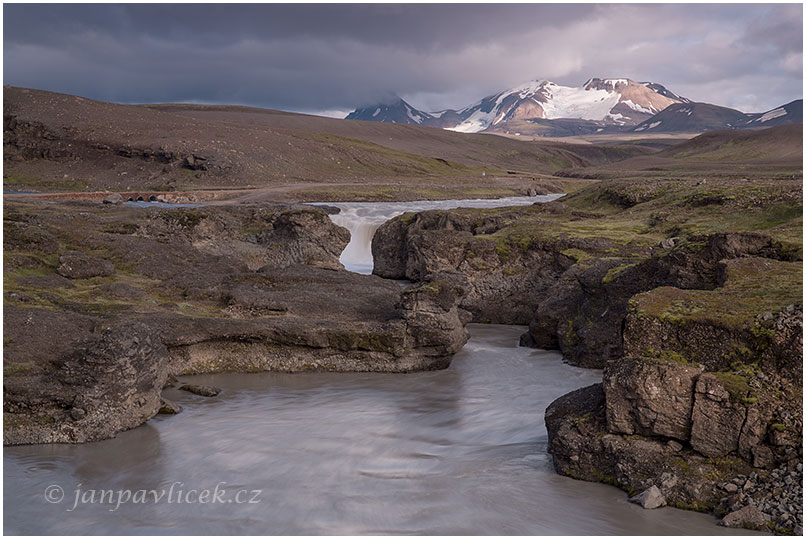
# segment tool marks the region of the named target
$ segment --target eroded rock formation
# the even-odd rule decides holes
[[[234,371],[362,371],[407,372],[448,367],[453,354],[466,342],[465,317],[457,306],[464,292],[461,281],[445,278],[405,291],[395,282],[342,270],[337,257],[349,239],[349,232],[333,224],[323,210],[298,206],[163,209],[115,207],[85,203],[6,204],[5,224],[6,284],[4,308],[4,443],[92,442],[144,423],[161,409],[160,392],[170,375]]]

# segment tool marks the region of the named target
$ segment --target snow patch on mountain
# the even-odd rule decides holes
[[[647,114],[654,114],[657,112],[652,105],[648,108],[642,106],[635,103],[628,99],[621,102],[633,110]]]
[[[757,118],[752,121],[762,122],[766,122],[773,119],[786,115],[787,111],[782,107],[775,109],[765,113],[758,118]]]
[[[571,118],[599,121],[604,120],[614,106],[618,104],[620,98],[620,94],[603,90],[587,90],[579,88],[560,86],[549,82],[545,87],[547,92],[547,99],[542,105],[545,119]]]

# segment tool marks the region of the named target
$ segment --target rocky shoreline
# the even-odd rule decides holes
[[[521,345],[560,350],[567,362],[603,370],[603,382],[560,397],[544,413],[555,468],[562,475],[619,486],[646,508],[669,505],[721,515],[723,524],[793,534],[802,529],[802,254],[799,219],[803,196],[798,182],[785,180],[708,184],[685,180],[644,183],[609,181],[557,201],[518,208],[468,209],[406,213],[382,225],[373,238],[374,276],[345,272],[337,260],[350,235],[330,221],[325,209],[290,205],[142,209],[75,201],[14,202],[5,204],[4,444],[93,441],[139,425],[161,410],[177,411],[159,395],[173,375],[229,371],[356,371],[401,372],[445,368],[467,339],[467,322],[529,324]],[[408,279],[414,283],[405,289],[390,279]]]
[[[558,201],[519,209],[424,212],[403,215],[380,227],[373,242],[376,275],[424,281],[458,273],[467,279],[469,292],[459,304],[478,322],[531,324],[521,344],[561,350],[566,360],[581,366],[604,369],[603,383],[573,392],[555,401],[546,412],[550,450],[558,473],[579,479],[602,482],[623,488],[647,508],[666,504],[721,515],[723,524],[795,534],[802,530],[802,485],[791,481],[766,498],[727,499],[723,486],[737,477],[756,477],[756,483],[774,482],[773,470],[788,477],[802,468],[802,271],[799,216],[802,203],[799,183],[763,182],[750,186],[724,182],[720,185],[670,181],[657,183],[607,182]],[[791,207],[791,221],[761,228],[752,223]]]
[[[337,257],[349,239],[349,233],[331,222],[324,210],[303,206],[274,206],[213,208],[126,208],[76,202],[39,202],[32,204],[6,203],[4,219],[5,282],[4,313],[4,444],[98,441],[142,424],[160,410],[160,392],[171,375],[235,371],[354,371],[407,372],[448,367],[451,357],[466,341],[466,317],[457,307],[461,283],[443,281],[402,290],[398,284],[375,277],[343,271]]]

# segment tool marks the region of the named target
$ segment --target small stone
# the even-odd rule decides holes
[[[163,388],[174,387],[178,382],[177,378],[174,376],[169,374],[164,385],[163,384]]]
[[[75,420],[79,420],[84,418],[86,416],[86,412],[83,408],[75,407],[71,409],[70,413],[70,417]]]
[[[669,238],[662,240],[660,243],[660,247],[664,249],[670,249],[674,247],[676,242],[676,238]]]
[[[737,491],[738,490],[738,486],[732,483],[726,483],[723,488],[727,491],[732,493]]]
[[[753,488],[754,487],[754,483],[751,481],[749,480],[745,482],[742,488],[746,491],[747,491]]]
[[[629,499],[630,502],[635,503],[646,509],[653,509],[665,506],[666,505],[666,501],[658,487],[654,485],[636,496]]]
[[[678,442],[674,440],[670,440],[667,442],[667,446],[673,450],[673,451],[678,452],[682,450],[683,446]]]
[[[183,407],[167,399],[161,398],[159,411],[158,414],[169,414],[171,415],[180,413]]]
[[[740,509],[727,514],[719,523],[726,527],[736,528],[740,527],[754,529],[761,529],[766,525],[767,517],[754,505],[746,505]]]
[[[199,385],[185,384],[178,389],[193,393],[197,395],[208,397],[213,397],[218,395],[221,391],[221,389],[216,387],[210,386]]]
[[[672,488],[677,485],[678,480],[677,476],[667,472],[664,472],[660,477],[661,484],[660,485],[662,489],[668,489]]]

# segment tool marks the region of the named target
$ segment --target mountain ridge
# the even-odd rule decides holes
[[[603,133],[626,132],[704,132],[716,129],[750,129],[802,122],[802,98],[762,113],[747,113],[713,104],[696,102],[675,93],[657,82],[637,82],[627,78],[590,78],[580,87],[562,86],[547,80],[535,79],[486,97],[464,108],[429,112],[420,110],[398,97],[392,105],[379,104],[356,109],[346,119],[412,124],[445,129],[466,133],[493,132],[539,136],[562,136],[580,132]]]

